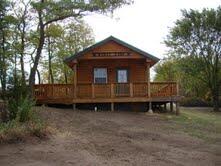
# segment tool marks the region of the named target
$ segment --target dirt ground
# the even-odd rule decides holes
[[[118,165],[122,166],[127,165],[134,165],[143,166],[141,165],[162,166],[184,165],[191,166],[206,166],[221,165],[221,144],[213,144],[190,136],[182,132],[177,127],[171,127],[173,123],[164,119],[161,115],[156,114],[152,115],[145,115],[145,113],[131,112],[118,112],[120,111],[110,112],[74,111],[70,109],[44,108],[38,107],[44,117],[52,127],[56,129],[55,133],[46,140],[31,140],[17,144],[10,144],[0,145],[0,166],[12,166],[16,165],[23,166],[58,166],[69,165],[92,166],[109,165],[113,166]]]

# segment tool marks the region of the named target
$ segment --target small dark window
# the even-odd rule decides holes
[[[107,83],[107,68],[94,68],[94,83]]]

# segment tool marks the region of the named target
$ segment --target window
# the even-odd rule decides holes
[[[94,68],[94,83],[107,83],[107,68]]]
[[[127,83],[128,81],[128,70],[126,69],[118,69],[117,72],[117,82],[120,83]]]

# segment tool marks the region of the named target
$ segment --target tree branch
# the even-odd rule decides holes
[[[58,21],[63,20],[67,18],[73,17],[77,17],[81,15],[82,11],[77,12],[79,13],[74,13],[62,16],[60,16],[56,18],[50,20],[44,23],[44,27],[45,26],[51,23]]]

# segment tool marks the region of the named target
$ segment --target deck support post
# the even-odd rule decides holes
[[[173,112],[173,102],[171,100],[170,105],[170,112]]]
[[[111,111],[114,111],[114,102],[111,102]]]
[[[72,106],[74,111],[76,111],[76,103],[73,103]]]
[[[150,100],[149,105],[148,113],[152,114],[153,113],[152,106],[152,102]]]
[[[165,106],[167,106],[165,102],[164,107],[164,111],[168,110],[167,109],[167,107]]]
[[[179,115],[180,114],[179,107],[179,102],[176,102],[176,115]]]

